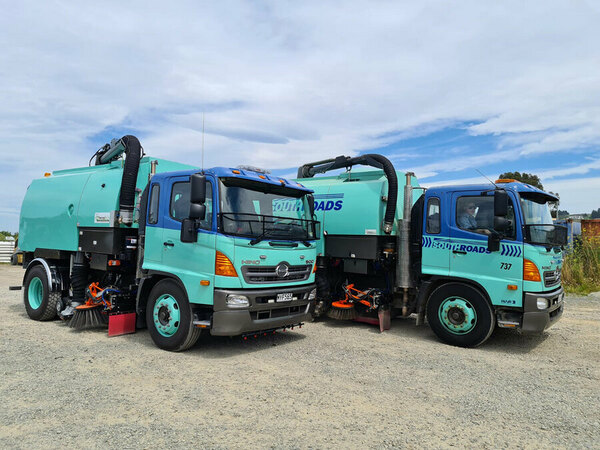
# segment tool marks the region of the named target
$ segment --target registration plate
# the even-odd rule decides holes
[[[292,301],[293,299],[293,293],[279,293],[278,295],[277,293],[276,301],[279,302],[285,302]]]

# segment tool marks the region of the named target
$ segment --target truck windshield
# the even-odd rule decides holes
[[[222,233],[251,238],[257,242],[263,239],[288,240],[295,240],[304,241],[318,239],[316,224],[309,216],[307,194],[303,191],[284,186],[280,186],[237,178],[220,178],[220,224]]]
[[[524,235],[525,241],[534,244],[539,244],[549,246],[555,246],[565,245],[567,236],[566,227],[554,224],[550,211],[549,202],[551,198],[541,194],[535,193],[531,194],[527,193],[521,193],[521,203],[524,220]]]

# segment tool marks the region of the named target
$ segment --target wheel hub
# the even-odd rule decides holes
[[[159,297],[156,302],[153,311],[154,325],[159,334],[165,337],[170,337],[174,335],[179,328],[180,320],[180,312],[179,305],[176,299],[170,295],[166,294]]]
[[[468,300],[458,297],[449,297],[442,302],[439,308],[438,313],[440,321],[445,328],[454,334],[465,334],[470,332],[474,329],[477,322],[477,318],[476,311]]]

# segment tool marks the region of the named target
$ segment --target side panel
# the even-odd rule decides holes
[[[520,227],[516,226],[516,239],[502,239],[499,251],[491,252],[487,250],[488,235],[460,228],[457,222],[457,202],[461,197],[482,198],[481,192],[463,191],[452,193],[451,208],[449,212],[451,250],[450,251],[450,276],[472,280],[480,284],[487,292],[493,305],[500,306],[522,307],[523,294],[523,283],[522,279],[523,267],[523,245]],[[511,194],[511,199],[514,205],[516,200]],[[509,289],[509,285],[516,286],[516,289]],[[520,219],[517,215],[516,220],[520,224]],[[487,194],[493,195],[493,191]]]
[[[21,209],[19,235],[19,245],[22,251],[33,251],[38,248],[72,251],[77,251],[78,244],[77,221],[77,212],[83,188],[86,184],[90,175],[89,171],[80,171],[68,175],[54,176],[33,180],[26,193]]]

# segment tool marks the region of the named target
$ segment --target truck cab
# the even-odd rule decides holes
[[[315,296],[314,271],[316,255],[317,223],[312,220],[313,201],[311,191],[299,184],[263,173],[242,169],[214,168],[200,172],[196,170],[160,173],[154,176],[148,185],[145,227],[141,230],[143,251],[142,278],[138,315],[144,317],[154,340],[160,346],[176,345],[182,308],[180,297],[189,301],[192,316],[189,321],[197,327],[209,329],[211,334],[229,336],[264,332],[299,324],[308,318]]]
[[[549,203],[558,200],[555,196],[523,183],[512,180],[497,180],[496,186],[482,185],[436,187],[428,189],[423,196],[423,220],[420,224],[422,235],[420,275],[429,288],[430,295],[427,304],[427,318],[437,335],[459,345],[465,342],[484,340],[492,332],[494,323],[501,327],[518,329],[524,332],[540,332],[555,323],[562,316],[564,295],[560,276],[563,260],[561,246],[565,244],[564,228],[554,224],[550,212]],[[472,299],[482,296],[485,303]]]

